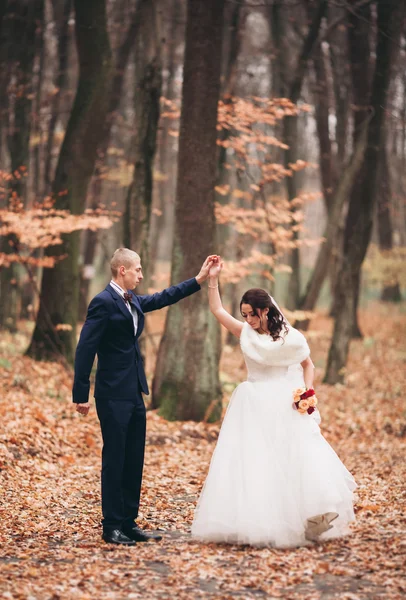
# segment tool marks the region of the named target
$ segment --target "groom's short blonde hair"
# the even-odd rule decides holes
[[[127,248],[119,248],[115,250],[115,251],[110,262],[110,266],[113,277],[117,276],[120,266],[123,266],[128,269],[137,261],[140,261],[140,258],[138,254],[132,250]]]

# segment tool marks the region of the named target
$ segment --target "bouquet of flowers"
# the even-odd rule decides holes
[[[297,410],[302,414],[312,414],[316,409],[317,403],[317,399],[313,388],[308,389],[304,388],[299,388],[294,391],[293,395],[294,397],[293,408]]]

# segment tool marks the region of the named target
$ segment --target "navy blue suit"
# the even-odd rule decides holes
[[[131,527],[138,513],[144,456],[146,423],[145,407],[141,392],[149,394],[148,387],[138,341],[144,327],[144,314],[173,304],[199,290],[200,286],[194,278],[151,295],[132,295],[131,306],[138,314],[138,328],[135,336],[133,319],[123,299],[110,284],[91,301],[76,350],[73,392],[73,403],[88,403],[90,384],[89,379],[96,353],[98,357],[95,390],[96,406],[103,438],[102,469],[102,496],[103,526],[106,530],[111,529]]]

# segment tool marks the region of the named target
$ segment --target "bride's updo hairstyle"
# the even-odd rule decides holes
[[[240,302],[240,313],[241,311],[242,304],[249,304],[257,315],[259,317],[259,309],[269,308],[269,311],[267,315],[268,327],[270,334],[274,341],[282,337],[281,333],[284,328],[285,333],[288,333],[288,328],[282,315],[272,302],[270,295],[265,290],[258,288],[252,288],[245,292]]]

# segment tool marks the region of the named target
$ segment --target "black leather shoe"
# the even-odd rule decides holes
[[[162,536],[153,532],[145,531],[134,525],[133,527],[125,530],[125,535],[129,538],[135,542],[146,542],[152,540],[158,541],[162,539]]]
[[[115,529],[110,531],[103,531],[102,538],[105,542],[113,544],[117,544],[121,545],[132,546],[136,544],[135,540],[127,536],[124,532],[119,529]]]

